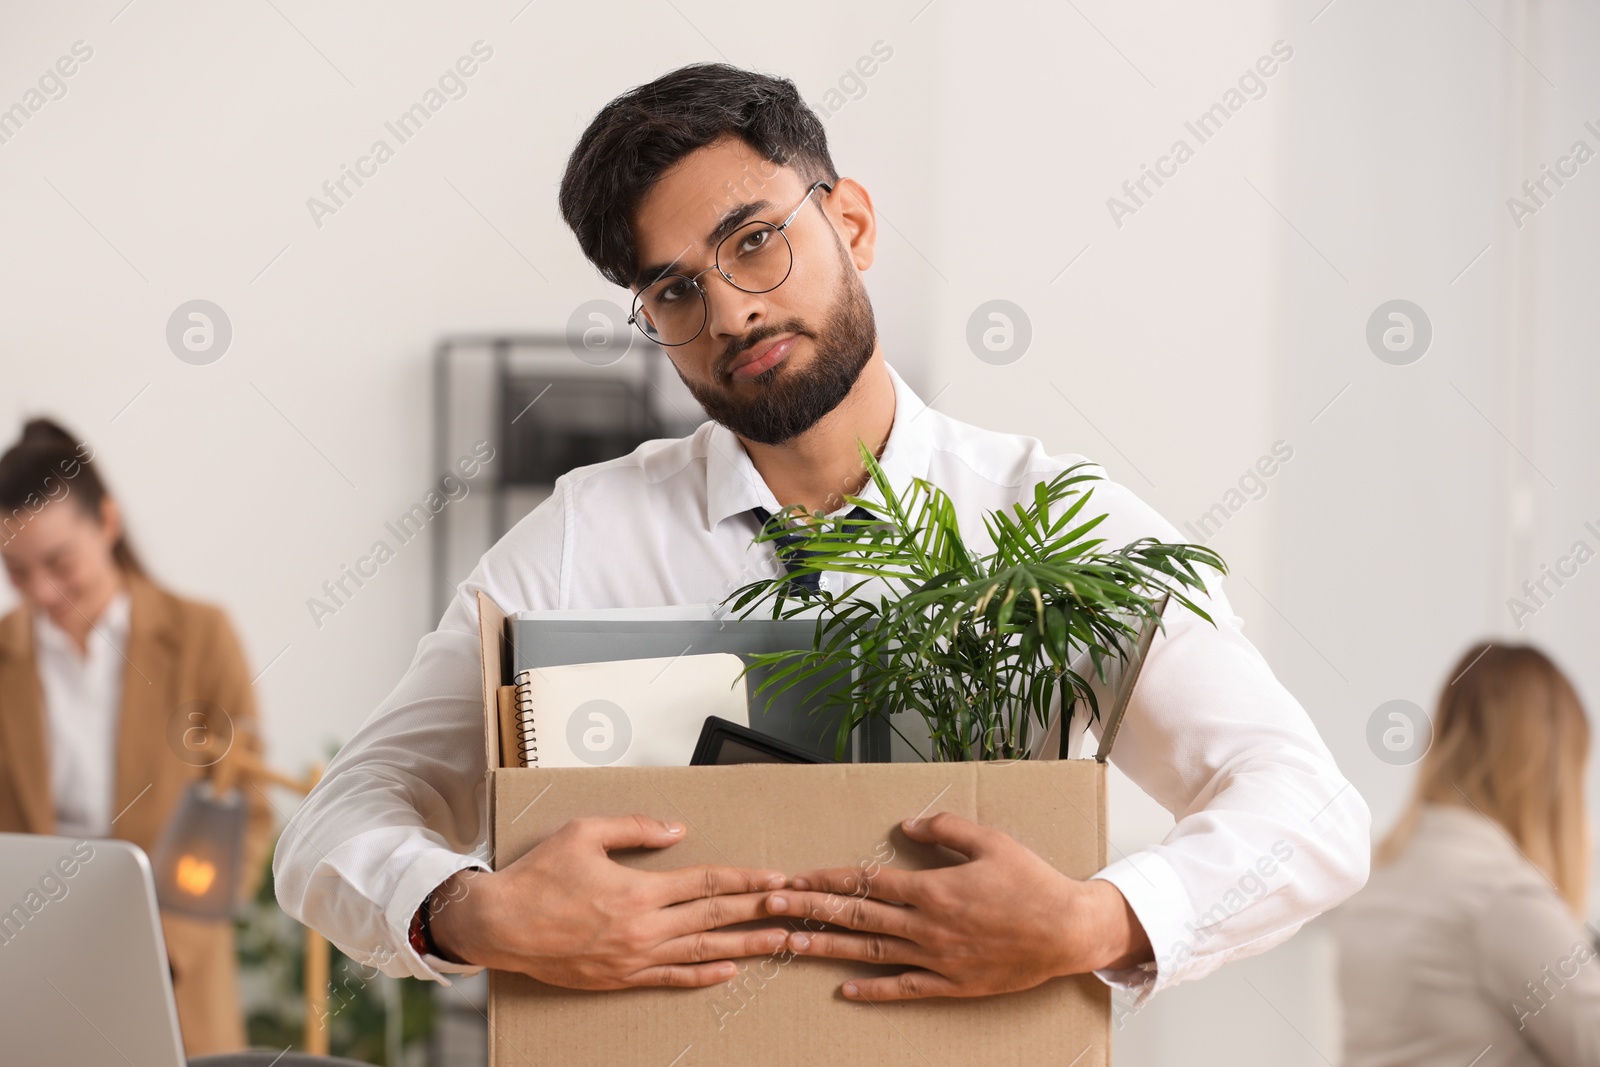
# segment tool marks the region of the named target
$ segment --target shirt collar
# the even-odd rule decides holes
[[[713,422],[708,424],[706,523],[708,532],[728,517],[760,506],[773,513],[780,509],[777,500],[753,464],[738,437],[723,425]],[[924,416],[927,406],[891,365],[884,363],[894,388],[895,412],[888,440],[878,461],[896,494],[904,501],[914,479],[927,477],[933,420]],[[856,496],[882,504],[882,495],[871,481]],[[848,505],[835,510],[848,511]]]
[[[106,640],[119,651],[125,649],[131,622],[131,596],[125,587],[116,593],[94,622],[88,640],[90,652],[97,641]],[[70,651],[73,655],[82,657],[85,653],[79,653],[76,644],[65,630],[57,625],[46,613],[41,611],[34,614],[35,639],[40,647],[56,651]]]

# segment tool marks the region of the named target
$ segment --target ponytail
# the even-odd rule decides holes
[[[82,512],[97,522],[102,520],[103,503],[110,495],[93,462],[93,449],[47,417],[27,420],[20,439],[0,457],[0,544],[10,540],[22,526],[48,502],[69,497],[75,499]],[[125,531],[111,548],[114,562],[126,574],[145,576],[146,572]]]

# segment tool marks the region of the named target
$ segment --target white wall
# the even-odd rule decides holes
[[[848,40],[835,30],[851,5],[813,8],[818,18],[767,17],[735,29],[719,5],[611,5],[474,5],[218,6],[143,2],[12,12],[0,44],[7,105],[78,39],[94,49],[59,100],[49,102],[0,151],[0,225],[8,236],[0,273],[8,311],[0,325],[0,426],[9,440],[26,414],[53,412],[92,442],[130,516],[135,541],[160,579],[229,608],[258,669],[272,663],[258,685],[275,760],[299,766],[349,734],[401,675],[429,618],[427,546],[415,541],[318,629],[306,604],[432,484],[428,360],[434,340],[446,331],[560,330],[578,303],[617,295],[582,258],[554,206],[565,155],[593,113],[616,93],[681,63],[715,56],[699,26],[733,59],[786,72],[815,100],[877,39],[905,33],[904,19],[853,22]],[[913,382],[925,378],[931,329],[917,304],[920,266],[891,245],[873,275],[881,318]],[[895,129],[920,141],[936,115],[925,103],[938,62],[929,18],[871,83],[871,104],[897,96]],[[183,364],[165,346],[167,316],[194,297],[219,303],[235,327],[230,351],[209,367]],[[907,218],[929,217],[932,196],[922,174],[888,164],[899,151],[890,143],[854,147],[841,135],[840,156]],[[466,87],[403,146],[383,128],[480,39],[494,50]],[[315,224],[305,202],[382,136],[398,149],[337,213]]]
[[[1269,655],[1279,675],[1312,713],[1338,760],[1372,807],[1377,836],[1389,829],[1414,784],[1414,768],[1382,762],[1367,741],[1368,720],[1380,704],[1399,697],[1430,711],[1460,652],[1479,638],[1538,642],[1554,654],[1591,700],[1600,687],[1593,661],[1597,589],[1586,567],[1519,628],[1506,600],[1580,539],[1600,548],[1582,522],[1600,515],[1593,456],[1594,344],[1586,329],[1598,277],[1593,239],[1600,188],[1592,163],[1518,229],[1505,201],[1580,138],[1600,150],[1600,137],[1582,127],[1600,113],[1592,51],[1600,30],[1594,11],[1575,4],[1318,4],[1296,8],[1285,29],[1297,46],[1287,125],[1274,149],[1281,169],[1275,233],[1281,272],[1274,360],[1280,384],[1267,420],[1297,445],[1264,516],[1272,555],[1260,593],[1229,584],[1236,605],[1272,635]],[[1231,967],[1150,1007],[1156,1026],[1143,1033],[1144,1014],[1129,1021],[1126,1045],[1161,1063],[1178,1056],[1183,1036],[1207,1028],[1207,1062],[1339,1062],[1332,941],[1320,921],[1273,953]],[[1365,323],[1377,305],[1397,297],[1417,302],[1431,318],[1435,339],[1423,358],[1407,367],[1384,364],[1366,346]],[[1260,1042],[1274,1033],[1281,1043],[1268,1056]]]
[[[1411,781],[1366,748],[1367,716],[1392,696],[1429,706],[1450,660],[1474,636],[1511,632],[1504,598],[1596,520],[1592,303],[1600,163],[1591,164],[1521,231],[1511,227],[1503,199],[1597,120],[1596,16],[1574,5],[1289,3],[1210,5],[842,3],[757,8],[715,0],[585,4],[203,4],[144,0],[42,8],[9,2],[0,41],[0,107],[80,39],[95,54],[0,152],[1,432],[8,440],[27,413],[56,413],[93,442],[153,571],[176,588],[228,607],[256,666],[274,760],[294,768],[348,735],[398,679],[430,621],[427,546],[415,542],[319,630],[305,603],[432,482],[428,358],[433,340],[447,331],[559,330],[578,303],[619,294],[596,279],[555,212],[555,189],[570,145],[597,108],[621,90],[689,60],[719,58],[791,75],[814,105],[879,41],[893,53],[827,121],[838,166],[871,189],[885,225],[869,282],[890,360],[942,411],[1096,458],[1181,527],[1207,512],[1280,439],[1295,454],[1210,542],[1232,563],[1229,593],[1252,638],[1307,709],[1385,828]],[[1322,1062],[1338,1058],[1329,946],[1314,927],[1274,953],[1160,998],[1118,1032],[1118,1063]],[[479,39],[494,57],[334,215],[314,224],[305,202],[341,171]],[[1597,578],[1585,570],[1522,633],[1549,644],[1591,694]],[[1409,368],[1380,364],[1362,338],[1370,310],[1393,296],[1418,301],[1434,320],[1433,349]],[[163,338],[172,309],[194,297],[216,301],[233,320],[233,347],[209,367],[180,363]],[[981,361],[966,345],[967,317],[992,298],[1022,306],[1034,329],[1030,350],[1008,366]],[[1294,52],[1204,145],[1186,128],[1280,40]],[[1121,779],[1113,795],[1113,845],[1125,851],[1164,834],[1171,817]],[[1195,155],[1118,226],[1106,204],[1181,137]],[[1557,485],[1550,489],[1501,433]]]
[[[1521,279],[1527,332],[1511,363],[1520,369],[1528,402],[1515,427],[1520,445],[1554,483],[1554,489],[1524,465],[1510,467],[1520,480],[1514,491],[1534,502],[1517,512],[1515,550],[1507,553],[1491,610],[1502,632],[1513,632],[1507,598],[1525,598],[1521,587],[1584,541],[1591,552],[1600,552],[1600,539],[1587,525],[1600,529],[1600,475],[1592,458],[1600,454],[1600,420],[1595,419],[1595,404],[1600,395],[1600,363],[1594,325],[1595,296],[1600,275],[1600,155],[1596,156],[1519,230],[1511,226],[1509,213],[1499,218],[1493,239],[1529,263]],[[1557,89],[1523,66],[1515,69],[1527,91],[1535,95],[1537,116],[1506,191],[1537,174],[1540,164],[1552,164],[1580,138],[1600,154],[1600,68],[1592,61],[1594,46],[1600,38],[1600,11],[1592,5],[1564,4],[1550,9],[1533,27],[1537,61]],[[1546,646],[1576,679],[1592,713],[1600,696],[1600,670],[1593,653],[1600,639],[1600,570],[1586,563],[1514,633]],[[1600,878],[1591,877],[1590,917],[1600,914]],[[1591,763],[1589,785],[1593,821],[1600,769]]]

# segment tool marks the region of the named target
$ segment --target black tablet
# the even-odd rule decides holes
[[[819,764],[836,762],[771,736],[716,716],[707,716],[690,765],[717,765],[759,763],[800,763]]]

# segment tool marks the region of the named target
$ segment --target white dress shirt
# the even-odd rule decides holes
[[[48,725],[51,783],[57,834],[76,837],[102,837],[109,834],[112,817],[115,756],[131,605],[129,594],[125,590],[115,594],[88,634],[85,652],[80,652],[72,637],[40,611],[33,616],[37,668]]]
[[[337,756],[279,841],[273,870],[284,911],[330,937],[346,953],[397,975],[431,978],[480,970],[417,955],[407,944],[407,925],[426,894],[460,868],[485,865],[483,725],[475,593],[481,589],[507,610],[718,604],[735,588],[776,571],[772,543],[750,544],[758,529],[751,507],[780,508],[734,433],[709,420],[686,438],[647,442],[625,457],[572,470],[557,480],[552,494],[492,547],[458,589],[437,630],[422,637],[410,669]],[[1359,793],[1346,782],[1306,714],[1248,641],[1215,576],[1202,602],[1217,628],[1181,609],[1167,611],[1167,632],[1156,639],[1112,753],[1112,760],[1178,820],[1163,842],[1119,858],[1095,876],[1117,884],[1146,930],[1157,954],[1156,963],[1099,973],[1103,980],[1135,991],[1135,1007],[1166,985],[1204,975],[1227,960],[1264,951],[1361,887],[1368,871],[1370,814]],[[1036,439],[973,427],[926,407],[891,367],[897,411],[880,462],[899,495],[919,476],[949,493],[969,547],[991,550],[982,514],[1032,499],[1032,488],[1083,457],[1048,455]],[[1108,552],[1142,536],[1184,542],[1178,531],[1126,487],[1097,481],[1087,512],[1110,515],[1096,530]],[[871,483],[858,496],[880,500]]]
[[[1339,945],[1339,983],[1344,1006],[1344,1067],[1592,1067],[1600,1062],[1600,968],[1591,931],[1576,920],[1550,882],[1517,848],[1502,826],[1465,805],[1427,804],[1412,841],[1394,862],[1374,868],[1369,885],[1329,916]]]

